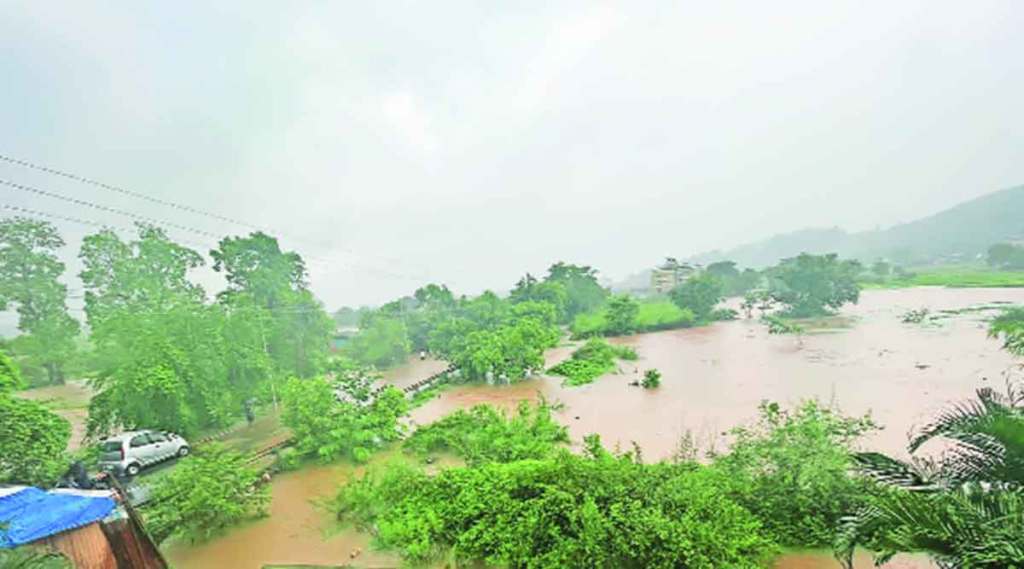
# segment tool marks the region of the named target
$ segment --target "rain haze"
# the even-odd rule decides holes
[[[381,303],[435,280],[467,294],[490,288],[502,293],[526,270],[538,274],[556,260],[594,265],[606,279],[619,279],[671,255],[683,257],[805,227],[875,228],[906,221],[1024,181],[1022,101],[1024,97],[1024,7],[1018,2],[898,2],[668,2],[366,3],[72,3],[6,2],[0,7],[1,153],[263,228],[308,258],[312,288],[328,307]],[[216,241],[201,234],[245,234],[249,228],[0,162],[0,178],[195,229],[168,233],[206,253]],[[128,228],[131,218],[3,187],[2,204]],[[97,228],[59,220],[72,270],[81,237]]]

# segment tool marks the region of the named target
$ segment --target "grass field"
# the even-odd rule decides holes
[[[977,288],[990,287],[994,288],[1017,287],[1024,287],[1024,271],[999,271],[976,265],[948,266],[924,267],[911,269],[912,276],[904,278],[892,278],[880,281],[866,281],[861,283],[864,288],[903,288],[917,286],[942,286],[958,288]]]

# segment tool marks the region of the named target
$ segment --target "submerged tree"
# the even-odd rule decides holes
[[[858,302],[860,288],[856,280],[861,268],[859,262],[848,260],[840,260],[836,254],[814,255],[804,253],[796,257],[785,259],[776,266],[768,270],[769,282],[769,294],[774,301],[785,306],[787,315],[795,317],[817,316],[839,308],[844,304]]]

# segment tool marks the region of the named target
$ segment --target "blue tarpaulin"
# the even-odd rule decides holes
[[[49,493],[36,488],[28,487],[16,492],[0,496],[0,548],[12,548],[72,529],[84,526],[103,519],[114,509],[115,503],[110,497],[97,497],[60,493]]]

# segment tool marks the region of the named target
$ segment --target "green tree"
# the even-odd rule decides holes
[[[796,323],[774,315],[766,315],[761,319],[768,327],[769,334],[774,335],[796,335],[798,347],[803,345],[803,334],[806,332],[804,327]]]
[[[605,309],[606,315],[606,328],[605,333],[609,335],[623,335],[633,333],[636,329],[639,310],[639,303],[628,294],[622,294],[609,296]]]
[[[831,545],[835,527],[846,514],[865,503],[867,483],[848,475],[853,465],[853,445],[865,434],[877,428],[869,416],[847,417],[814,401],[808,401],[791,410],[785,410],[775,403],[761,403],[759,421],[752,425],[735,428],[731,431],[734,441],[728,453],[714,456],[714,468],[724,475],[723,483],[732,488],[731,493],[735,500],[757,516],[778,541],[787,546],[806,547],[826,547]]]
[[[307,377],[322,371],[334,326],[329,316],[309,290],[305,263],[298,253],[281,251],[277,239],[261,232],[255,232],[246,237],[229,237],[221,240],[217,249],[210,251],[214,270],[224,273],[229,287],[217,296],[222,304],[252,311],[261,309],[269,312],[269,318],[258,315],[252,316],[267,324],[262,331],[266,349],[280,375],[295,375]]]
[[[18,370],[6,355],[0,353],[0,483],[16,483],[43,486],[53,485],[67,468],[66,451],[71,432],[68,421],[52,412],[40,403],[19,398],[13,395],[13,391],[22,385]]]
[[[569,321],[578,314],[597,309],[604,301],[608,294],[607,290],[600,285],[597,279],[597,270],[587,266],[568,264],[560,262],[550,265],[545,282],[561,284],[565,289],[567,301],[565,308],[565,316]]]
[[[705,272],[691,277],[670,292],[670,298],[680,308],[690,310],[699,321],[706,322],[717,304],[722,300],[724,292],[723,284],[718,278]]]
[[[871,265],[871,270],[874,275],[878,277],[883,278],[888,277],[892,272],[892,268],[891,264],[882,260],[879,260]]]
[[[987,260],[988,264],[994,267],[1004,269],[1019,269],[1024,268],[1024,247],[1007,243],[998,243],[989,247],[987,254]]]
[[[566,322],[568,315],[569,296],[564,282],[540,281],[528,273],[519,280],[514,288],[510,293],[510,299],[513,303],[532,302],[542,302],[550,304],[554,308],[559,322]]]
[[[183,460],[173,469],[155,483],[151,498],[152,505],[145,510],[146,527],[158,543],[172,536],[182,537],[193,542],[205,540],[242,521],[267,515],[270,496],[268,487],[261,484],[259,472],[248,464],[247,458],[218,444],[205,446],[193,455]]]
[[[1014,355],[1024,356],[1024,308],[1013,308],[1004,311],[991,322],[989,328],[989,336],[994,338],[999,336],[1003,341],[1003,348]]]
[[[838,309],[844,304],[858,302],[860,289],[856,279],[862,267],[855,261],[840,261],[836,254],[812,255],[804,253],[794,258],[785,259],[777,266],[769,270],[769,294],[774,301],[784,305],[789,316],[797,317],[816,316]]]
[[[58,280],[66,267],[57,257],[57,252],[65,243],[51,223],[23,218],[11,218],[0,221],[0,310],[7,310],[13,303],[19,315],[18,329],[24,334],[16,344],[20,353],[26,356],[29,362],[46,370],[48,383],[62,383],[64,379],[64,367],[74,354],[76,337],[79,331],[79,323],[69,316],[66,305],[67,287]]]
[[[358,361],[365,364],[385,367],[404,362],[408,356],[411,348],[405,324],[397,318],[379,316],[371,319],[369,325],[361,330],[346,347],[345,352]]]

